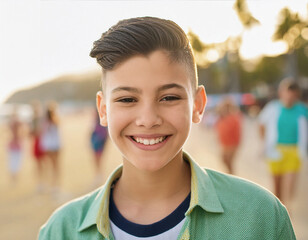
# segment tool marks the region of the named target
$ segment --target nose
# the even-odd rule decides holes
[[[136,124],[137,126],[141,126],[149,129],[155,127],[160,126],[162,123],[163,122],[161,116],[160,116],[158,107],[153,104],[144,104],[140,109],[140,110],[136,119]]]

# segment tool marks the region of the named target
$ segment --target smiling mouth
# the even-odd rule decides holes
[[[163,136],[155,138],[144,138],[131,136],[130,138],[134,141],[138,143],[140,143],[144,145],[154,145],[165,141],[170,135],[166,135],[168,136]]]

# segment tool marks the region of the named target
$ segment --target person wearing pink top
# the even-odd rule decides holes
[[[30,133],[32,140],[32,154],[35,161],[35,163],[37,167],[37,191],[38,193],[42,193],[44,191],[45,187],[43,183],[44,176],[44,165],[45,153],[42,147],[42,131],[43,126],[42,109],[40,102],[37,101],[32,104],[33,112],[33,114],[31,123],[30,128],[31,129]]]

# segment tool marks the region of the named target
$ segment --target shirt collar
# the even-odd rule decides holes
[[[190,164],[191,168],[191,200],[189,208],[186,213],[186,216],[190,214],[196,206],[200,206],[204,210],[208,212],[217,213],[223,213],[224,211],[222,206],[217,195],[215,188],[210,177],[205,170],[198,165],[188,154],[184,152],[183,155],[184,159]],[[91,226],[96,224],[99,232],[106,238],[108,239],[110,235],[109,212],[109,201],[110,189],[114,181],[121,176],[122,170],[122,166],[119,166],[110,176],[105,184],[100,190],[93,202],[79,228],[78,231],[82,231]]]
[[[191,170],[191,200],[189,208],[186,213],[188,216],[196,206],[200,206],[204,210],[208,212],[217,213],[223,213],[224,211],[216,192],[214,185],[211,179],[206,170],[202,168],[184,151],[183,158],[190,164]]]
[[[118,178],[119,178],[122,172],[122,166],[119,166],[110,176],[107,180],[103,187],[99,190],[99,192],[94,200],[79,228],[78,231],[82,231],[93,225],[97,225],[98,230],[104,237],[108,239],[110,234],[109,215],[109,202],[110,188],[111,188],[114,181]]]

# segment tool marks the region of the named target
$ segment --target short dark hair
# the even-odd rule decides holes
[[[140,55],[147,55],[156,50],[165,50],[169,56],[170,60],[173,61],[184,64],[186,68],[192,84],[192,88],[196,90],[197,82],[197,75],[196,66],[191,46],[185,32],[173,21],[152,17],[139,17],[137,18],[132,18],[119,21],[116,25],[112,26],[109,30],[103,33],[100,39],[94,42],[93,47],[90,53],[90,56],[97,59],[97,61],[102,68],[104,74],[106,71],[111,70],[119,64],[133,56]]]

